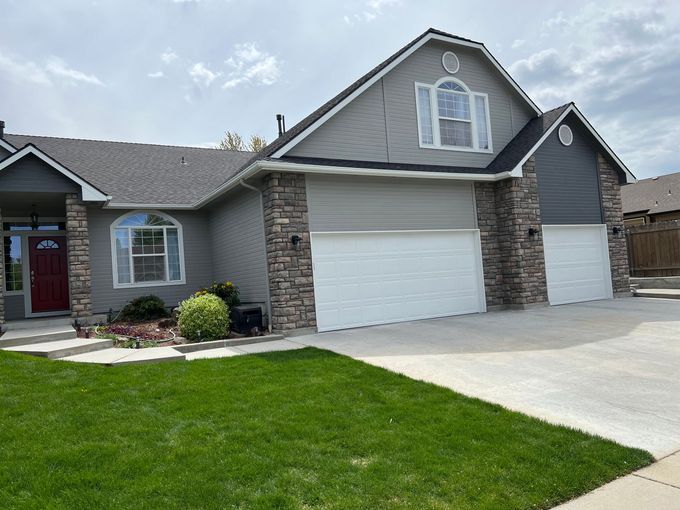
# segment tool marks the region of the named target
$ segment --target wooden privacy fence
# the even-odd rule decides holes
[[[626,230],[630,276],[638,277],[680,276],[680,221],[673,221],[628,227]]]

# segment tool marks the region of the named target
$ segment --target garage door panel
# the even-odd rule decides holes
[[[475,231],[426,231],[428,232],[312,233],[312,242],[317,320],[319,330],[326,330],[483,311],[484,303],[478,235]]]
[[[562,304],[608,298],[612,297],[606,230],[605,225],[590,225],[586,226],[543,226],[547,286],[550,304]]]

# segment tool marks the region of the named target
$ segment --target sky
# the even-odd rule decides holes
[[[258,134],[272,141],[276,136],[275,113],[284,113],[290,127],[430,26],[484,43],[494,55],[544,111],[573,100],[618,155],[640,179],[680,170],[680,1],[515,1],[345,0],[341,1],[149,0],[76,1],[0,0],[0,117],[12,133],[211,147],[230,129],[243,135]]]

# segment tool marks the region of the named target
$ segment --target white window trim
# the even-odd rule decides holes
[[[448,76],[438,80],[434,85],[420,82],[415,82],[414,87],[416,103],[416,114],[418,141],[419,147],[425,149],[444,150],[460,152],[468,152],[488,154],[493,153],[493,147],[490,118],[489,94],[471,91],[461,80]],[[451,119],[470,123],[471,125],[473,147],[456,146],[442,145],[439,124],[440,117],[438,110],[437,89],[442,83],[451,81],[459,85],[466,91],[470,100],[470,120],[464,119]],[[422,137],[421,124],[419,115],[420,109],[420,101],[418,93],[419,88],[425,88],[429,90],[430,94],[430,114],[431,118],[434,144],[427,144],[422,142]],[[484,149],[478,148],[479,143],[478,139],[475,98],[477,96],[484,98],[486,105],[486,120],[489,149]]]
[[[168,214],[155,210],[134,210],[119,217],[110,225],[110,235],[112,266],[113,288],[118,289],[140,288],[183,285],[186,285],[186,278],[184,254],[183,231],[182,224],[177,220]],[[157,228],[162,228],[164,237],[165,247],[165,263],[166,277],[169,277],[169,262],[167,250],[167,239],[166,228],[176,228],[178,233],[179,256],[181,279],[172,281],[119,283],[116,251],[115,234],[116,228],[146,228],[150,229]],[[119,224],[129,217],[137,214],[155,214],[172,222],[174,226],[163,226],[119,227]],[[134,270],[132,250],[130,249],[128,254],[130,261],[130,279],[134,281]],[[136,255],[137,257],[146,255]]]

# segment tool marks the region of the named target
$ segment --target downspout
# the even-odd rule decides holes
[[[264,224],[264,208],[262,191],[258,188],[245,182],[245,179],[240,179],[238,183],[245,188],[254,191],[258,194],[260,205],[260,213],[263,219],[263,230],[262,232],[264,241],[265,259],[265,266],[267,285],[267,295],[266,306],[268,318],[268,324],[267,328],[270,334],[272,331],[272,312],[268,265],[266,241],[266,234]]]

